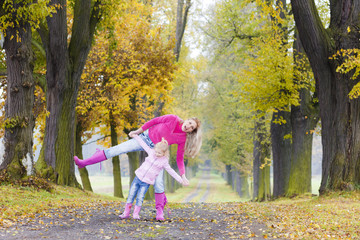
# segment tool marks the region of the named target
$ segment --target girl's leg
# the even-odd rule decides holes
[[[156,216],[156,220],[163,221],[164,221],[163,211],[167,201],[164,191],[165,190],[164,183],[164,179],[163,174],[164,176],[164,170],[161,170],[155,181],[154,188],[155,194],[155,198]]]
[[[150,185],[146,183],[142,182],[141,181],[140,185],[136,200],[136,204],[134,209],[133,216],[134,219],[140,219],[139,212],[140,214],[141,207],[146,193]]]
[[[130,214],[130,209],[131,211],[132,204],[135,198],[140,186],[139,184],[140,180],[135,176],[135,177],[132,183],[130,188],[129,193],[125,207],[123,214],[122,213],[119,217],[123,219],[128,218],[129,218]]]

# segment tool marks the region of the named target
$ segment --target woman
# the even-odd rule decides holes
[[[141,127],[135,131],[130,132],[129,135],[138,134],[152,149],[156,143],[161,142],[162,137],[168,141],[169,145],[176,144],[178,145],[176,160],[180,175],[185,185],[190,184],[185,175],[184,156],[185,155],[192,158],[196,156],[200,149],[202,141],[201,132],[201,122],[196,118],[190,118],[184,121],[175,115],[166,115],[152,119],[147,122]],[[103,151],[99,150],[91,157],[87,159],[81,160],[74,156],[74,160],[80,169],[88,165],[94,164],[124,153],[138,151],[142,151],[143,149],[139,143],[134,139],[131,139],[127,141]],[[164,191],[163,172],[162,170],[155,181],[154,188],[155,194],[156,220],[164,221],[163,210],[167,202],[167,201]]]

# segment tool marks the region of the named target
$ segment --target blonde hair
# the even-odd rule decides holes
[[[188,120],[192,120],[196,122],[197,126],[192,132],[188,133],[187,134],[185,146],[185,155],[191,158],[193,158],[199,153],[202,143],[202,138],[201,123],[199,119],[195,117],[193,117],[188,119]]]
[[[167,140],[164,139],[166,138],[162,138],[162,140],[160,142],[156,143],[154,148],[156,148],[162,151],[163,151],[164,155],[164,156],[169,157],[169,149]]]

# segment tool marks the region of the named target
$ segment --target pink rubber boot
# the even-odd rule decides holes
[[[133,219],[138,219],[136,220],[140,219],[139,213],[141,209],[141,206],[139,206],[135,205],[133,215]]]
[[[80,159],[76,156],[74,156],[74,160],[78,168],[83,168],[88,165],[90,165],[103,161],[107,159],[103,150],[97,149],[96,148],[96,152],[89,158],[82,160]]]
[[[156,220],[160,221],[164,221],[164,215],[163,211],[165,206],[167,202],[167,197],[166,199],[165,193],[155,193],[155,198],[156,216]]]
[[[131,203],[126,203],[125,208],[123,214],[122,214],[118,216],[122,219],[126,219],[129,218],[130,214],[130,212],[132,205]],[[136,210],[136,207],[135,208]]]

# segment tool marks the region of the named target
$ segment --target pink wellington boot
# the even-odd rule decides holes
[[[122,214],[118,216],[122,219],[126,219],[129,218],[130,214],[130,212],[132,205],[131,203],[126,203],[125,208],[123,214]],[[136,210],[136,207],[135,208]]]
[[[163,211],[165,206],[167,202],[167,197],[166,199],[165,193],[155,193],[155,198],[156,216],[156,220],[160,221],[164,221],[164,215]]]
[[[141,206],[139,206],[135,205],[133,215],[133,219],[135,219],[139,220],[140,218],[139,213],[141,209]]]
[[[76,156],[74,156],[74,160],[78,168],[83,168],[88,165],[90,165],[103,161],[107,159],[103,150],[97,149],[96,148],[96,152],[89,158],[82,160],[80,159]]]

